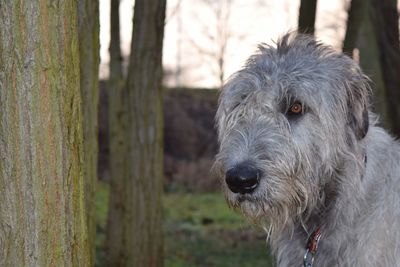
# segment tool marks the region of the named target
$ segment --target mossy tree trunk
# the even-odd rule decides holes
[[[122,59],[120,45],[119,0],[111,0],[111,14],[110,19],[111,31],[110,46],[109,50],[110,54],[110,74],[108,83],[109,107],[110,154],[110,191],[109,210],[106,233],[106,242],[105,246],[108,260],[110,266],[122,266],[121,256],[123,243],[122,219],[127,205],[124,195],[124,178],[128,176],[127,168],[129,163],[128,154],[127,134],[128,128],[127,120],[128,108],[128,102],[123,90],[124,80],[122,70]]]
[[[299,11],[298,26],[298,31],[302,33],[305,33],[313,35],[315,31],[315,24],[317,5],[317,0],[301,0]]]
[[[92,266],[94,262],[96,225],[95,218],[95,192],[97,181],[97,166],[98,144],[98,96],[99,46],[99,2],[90,0],[78,0],[78,22],[79,40],[80,62],[80,86],[82,98],[82,102],[81,109],[83,113],[82,124],[83,133],[84,163],[84,171],[86,206],[89,242],[90,250],[90,265]]]
[[[32,1],[1,1],[0,6],[0,219],[0,266],[89,266],[89,251],[84,196],[82,128],[81,119],[81,102],[76,1],[66,0],[57,4],[52,1],[30,0]]]
[[[111,196],[110,208],[115,209],[114,213],[110,211],[110,216],[117,216],[120,225],[113,225],[119,229],[114,233],[113,242],[122,242],[113,246],[109,244],[108,249],[113,261],[109,262],[110,266],[136,266],[157,267],[163,265],[163,238],[161,206],[163,169],[162,164],[162,134],[163,130],[162,115],[162,89],[161,85],[162,75],[162,50],[166,0],[136,0],[134,12],[132,43],[127,81],[118,100],[128,108],[121,113],[120,131],[125,131],[121,139],[116,139],[115,134],[110,135],[117,142],[122,142],[123,146],[120,146],[124,161],[115,164],[121,168],[120,174],[122,178],[121,188],[111,189],[113,195],[120,191],[120,196]]]

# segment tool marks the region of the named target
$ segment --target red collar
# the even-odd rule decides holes
[[[317,250],[319,239],[320,241],[321,234],[321,230],[319,226],[311,235],[308,240],[307,243],[306,247],[306,251],[304,255],[304,267],[312,267],[313,265],[314,258]]]

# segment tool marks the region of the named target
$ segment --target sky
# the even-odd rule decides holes
[[[165,76],[164,83],[168,86],[180,86],[206,88],[211,88],[220,86],[218,59],[223,59],[224,65],[224,80],[242,67],[249,56],[256,51],[257,45],[261,43],[273,44],[282,34],[296,29],[300,0],[168,0],[167,5],[163,52],[163,63]],[[339,50],[344,37],[347,16],[348,0],[332,0],[330,1],[318,1],[316,23],[316,34],[317,38]],[[109,57],[108,53],[109,41],[110,0],[100,0],[100,26],[101,62],[99,75],[101,79],[107,78]],[[134,0],[120,0],[121,51],[125,58],[129,56]],[[226,47],[224,54],[219,52],[224,43]]]

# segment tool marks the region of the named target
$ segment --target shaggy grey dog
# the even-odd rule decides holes
[[[277,42],[276,47],[261,45],[257,54],[250,57],[244,68],[232,76],[223,88],[216,117],[219,135],[220,150],[216,158],[215,166],[221,177],[226,198],[230,206],[242,211],[245,215],[264,225],[268,233],[271,246],[279,266],[385,266],[400,266],[400,145],[381,128],[376,125],[376,118],[369,108],[370,89],[367,78],[353,60],[319,43],[309,36],[293,34],[287,34]]]

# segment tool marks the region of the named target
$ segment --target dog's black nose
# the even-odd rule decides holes
[[[233,168],[228,170],[226,174],[225,180],[230,190],[235,193],[239,193],[243,194],[252,192],[258,187],[259,181],[260,171],[252,166],[247,165],[238,165]]]

